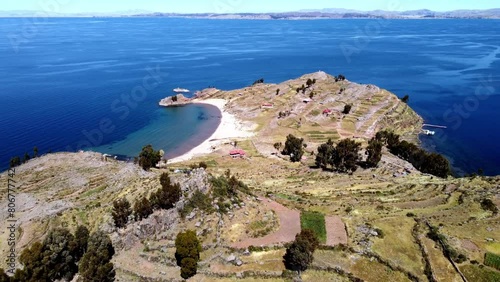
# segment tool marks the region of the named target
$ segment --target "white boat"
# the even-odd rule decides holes
[[[426,135],[431,136],[435,135],[435,131],[425,130],[423,130],[423,133]]]
[[[190,91],[190,90],[182,88],[177,88],[173,89],[174,92],[179,93],[189,93]]]

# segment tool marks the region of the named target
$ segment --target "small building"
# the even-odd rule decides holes
[[[274,105],[270,103],[265,103],[261,105],[261,108],[264,109],[273,109],[274,107]]]
[[[312,101],[311,99],[307,98],[305,99],[302,100],[302,101],[307,104],[308,103]]]
[[[327,115],[327,116],[331,114],[332,114],[332,110],[330,109],[325,109],[322,113],[323,115]]]
[[[244,150],[240,149],[233,149],[235,150],[231,150],[229,154],[230,154],[230,155],[233,159],[236,158],[244,158],[246,156],[246,152]]]

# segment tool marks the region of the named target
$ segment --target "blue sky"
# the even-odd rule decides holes
[[[293,11],[303,9],[340,8],[363,10],[373,10],[377,9],[388,10],[409,10],[426,8],[437,11],[446,11],[458,9],[479,9],[500,8],[500,0],[494,0],[379,0],[345,0],[341,1],[335,0],[247,0],[144,0],[140,1],[134,0],[2,0],[0,4],[0,10],[6,11],[19,10],[54,11],[62,13],[97,12],[106,13],[133,10],[139,10],[165,12],[190,13],[212,12],[221,13],[256,12],[272,12]]]

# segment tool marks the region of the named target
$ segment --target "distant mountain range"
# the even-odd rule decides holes
[[[303,10],[291,12],[275,13],[228,13],[224,14],[214,13],[198,13],[194,14],[184,13],[168,13],[144,11],[139,10],[111,13],[89,13],[67,14],[48,14],[52,17],[172,17],[195,18],[226,19],[332,19],[355,18],[377,18],[400,19],[500,19],[500,9],[476,10],[459,10],[444,12],[438,12],[425,9],[408,11],[386,11],[380,10],[368,11],[328,8],[329,9],[309,10]],[[34,11],[0,11],[0,17],[31,17],[39,14]]]
[[[133,10],[108,13],[57,13],[49,12],[45,13],[45,12],[26,10],[4,11],[0,11],[0,17],[31,17],[38,16],[61,17],[116,17],[131,16],[141,14],[153,14],[153,11],[141,10]]]
[[[241,13],[219,14],[212,13],[196,14],[155,13],[149,14],[138,14],[133,16],[179,17],[205,18],[220,19],[331,19],[354,18],[378,18],[401,19],[490,19],[500,19],[500,9],[478,10],[460,10],[445,12],[437,12],[429,10],[418,10],[398,12],[396,11],[384,11],[380,10],[370,11],[361,11],[342,9],[322,9],[320,10],[304,10],[292,12],[276,13]]]

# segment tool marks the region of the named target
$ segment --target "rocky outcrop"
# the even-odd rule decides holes
[[[127,250],[134,246],[136,243],[149,238],[165,239],[169,239],[175,238],[177,226],[179,219],[179,215],[176,209],[172,209],[168,210],[160,210],[155,212],[146,219],[128,225],[126,229],[119,230],[112,234],[111,238],[116,249],[123,249]]]
[[[194,192],[198,190],[204,193],[208,193],[209,186],[208,183],[208,176],[203,168],[193,170],[187,174],[182,174],[172,175],[172,181],[179,183],[183,193],[181,198],[174,208],[167,210],[160,210],[156,211],[147,218],[137,222],[129,223],[125,229],[116,230],[111,236],[115,248],[128,250],[133,247],[136,243],[146,239],[155,238],[159,240],[174,240],[178,230],[177,226],[179,222],[180,218],[178,210],[182,209]]]
[[[177,94],[177,95],[167,97],[161,100],[159,103],[160,106],[168,107],[183,106],[191,103],[192,99],[188,98],[181,94]]]

